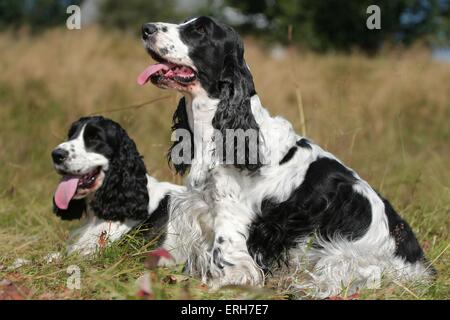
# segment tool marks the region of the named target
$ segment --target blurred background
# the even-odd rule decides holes
[[[0,280],[3,266],[20,257],[33,258],[62,247],[71,225],[54,217],[51,212],[51,201],[58,179],[51,165],[50,151],[65,138],[69,125],[79,117],[91,114],[101,114],[120,122],[136,142],[144,157],[149,173],[159,179],[182,183],[182,178],[174,176],[165,158],[170,141],[171,116],[180,97],[175,93],[158,89],[151,85],[139,88],[135,78],[151,61],[139,40],[140,26],[149,21],[181,22],[192,16],[211,15],[234,26],[243,36],[246,46],[246,60],[253,73],[258,94],[271,113],[289,118],[296,129],[335,154],[390,200],[397,209],[412,225],[430,260],[434,260],[439,273],[438,282],[423,292],[387,289],[368,293],[371,298],[450,298],[449,244],[450,216],[450,34],[450,0],[131,0],[127,1],[111,0],[0,0]],[[101,286],[96,275],[80,295],[84,297],[123,297],[116,287],[125,285],[122,278],[107,278]],[[31,268],[25,270],[25,282],[39,298],[44,291],[57,292],[64,278],[42,283],[34,278],[39,272]],[[73,3],[81,7],[81,30],[68,30],[66,8]],[[366,25],[368,6],[374,4],[381,8],[381,29],[369,30]]]
[[[66,9],[69,4],[81,5],[83,26],[98,24],[131,32],[137,33],[142,22],[159,20],[164,21],[179,22],[191,16],[210,15],[230,24],[239,30],[242,34],[254,36],[261,40],[285,45],[291,42],[298,46],[323,52],[332,50],[347,51],[357,48],[366,52],[374,53],[388,44],[406,46],[419,42],[437,50],[445,49],[450,43],[450,17],[449,0],[393,0],[375,1],[367,0],[355,1],[335,0],[325,1],[303,0],[136,0],[123,1],[116,0],[1,0],[0,5],[0,28],[16,30],[27,26],[33,34],[50,27],[61,26],[67,18]],[[376,31],[367,29],[365,22],[368,16],[367,9],[371,5],[378,5],[382,13],[382,28]],[[292,31],[288,37],[290,27]]]

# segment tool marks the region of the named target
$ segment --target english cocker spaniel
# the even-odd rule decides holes
[[[244,46],[238,34],[230,27],[209,17],[197,17],[181,24],[149,23],[142,26],[142,39],[146,50],[157,63],[146,68],[138,77],[137,82],[142,85],[150,81],[160,88],[177,90],[183,95],[173,117],[174,143],[168,155],[178,173],[189,172],[187,179],[188,195],[205,200],[208,210],[192,219],[196,226],[198,242],[196,250],[191,251],[190,270],[217,287],[230,284],[263,285],[266,273],[272,273],[284,265],[293,271],[293,278],[303,270],[308,277],[296,285],[300,288],[310,288],[316,296],[321,297],[337,294],[344,288],[349,292],[376,285],[383,275],[399,280],[426,279],[433,273],[411,228],[394,210],[390,203],[380,195],[354,171],[334,156],[309,140],[295,133],[291,123],[281,117],[273,117],[263,106],[256,92],[251,72],[244,58]]]
[[[163,248],[170,250],[178,245],[178,230],[182,225],[178,223],[178,213],[174,198],[181,197],[186,188],[165,182],[160,182],[147,174],[146,168],[134,142],[119,124],[109,119],[99,116],[81,118],[72,124],[66,141],[57,146],[51,153],[55,170],[62,176],[53,198],[54,212],[63,220],[80,219],[84,213],[87,217],[84,225],[75,231],[71,237],[76,241],[68,246],[68,253],[78,253],[86,255],[93,253],[99,248],[119,239],[125,234],[134,228],[145,224],[145,228],[152,229],[151,235],[161,236],[160,243]],[[183,256],[173,254],[174,263],[182,263],[187,259]]]

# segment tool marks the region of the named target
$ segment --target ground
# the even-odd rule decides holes
[[[184,276],[180,268],[148,270],[143,266],[146,255],[155,245],[132,234],[90,260],[74,256],[47,264],[44,258],[49,252],[63,251],[69,231],[78,223],[61,221],[51,213],[51,199],[59,178],[51,166],[50,151],[65,138],[69,124],[81,116],[95,113],[104,115],[120,122],[127,130],[144,156],[149,173],[159,179],[182,184],[182,178],[175,176],[167,164],[165,156],[170,140],[171,115],[179,98],[175,93],[160,90],[152,86],[138,87],[135,78],[150,62],[137,37],[126,34],[100,31],[94,27],[80,30],[53,30],[35,38],[20,34],[0,34],[0,237],[0,298],[81,299],[199,298],[204,299],[251,298],[291,299],[299,297],[280,286],[280,279],[271,279],[265,289],[241,288],[228,288],[215,292],[210,291],[197,280]],[[381,288],[362,291],[358,295],[344,298],[371,299],[448,299],[450,295],[449,247],[450,241],[450,171],[448,167],[450,152],[450,64],[432,61],[426,51],[419,48],[390,50],[370,58],[358,53],[347,55],[319,55],[292,49],[272,57],[269,50],[251,39],[246,39],[246,59],[254,75],[257,90],[263,103],[271,112],[288,118],[297,130],[336,155],[392,202],[396,209],[412,226],[429,259],[439,273],[434,284],[414,284],[384,283]],[[80,269],[80,289],[69,289],[67,268],[74,265]],[[152,284],[151,295],[144,296],[136,280],[147,272]],[[17,259],[27,259],[29,264],[14,268]]]

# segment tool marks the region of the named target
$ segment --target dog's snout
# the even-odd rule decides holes
[[[56,164],[60,164],[65,160],[66,160],[69,154],[70,153],[66,150],[60,148],[56,148],[58,149],[53,150],[51,154],[53,161]]]
[[[142,37],[145,41],[147,39],[158,30],[156,25],[152,23],[147,23],[142,26]]]

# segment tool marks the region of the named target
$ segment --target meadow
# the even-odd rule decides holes
[[[33,38],[21,33],[0,33],[0,298],[51,299],[139,299],[137,279],[147,272],[152,284],[152,299],[296,298],[295,294],[279,286],[277,279],[272,279],[264,289],[230,287],[216,292],[210,291],[196,279],[186,277],[179,268],[147,271],[144,266],[145,253],[153,246],[132,234],[89,260],[74,255],[48,264],[44,258],[49,252],[62,251],[69,233],[78,223],[61,221],[51,213],[52,196],[59,178],[52,168],[50,153],[55,146],[65,139],[69,125],[80,116],[101,114],[120,122],[135,141],[145,160],[149,173],[158,179],[182,184],[182,178],[175,176],[169,167],[165,157],[170,141],[171,116],[179,98],[175,93],[160,90],[152,86],[138,87],[135,78],[150,61],[137,37],[119,32],[107,32],[93,27],[75,31],[55,29]],[[439,273],[433,284],[383,283],[382,288],[360,291],[357,299],[450,299],[450,169],[450,64],[433,61],[425,50],[416,47],[408,50],[392,49],[371,58],[356,52],[349,55],[332,54],[320,55],[289,48],[285,57],[275,57],[254,39],[246,39],[246,59],[254,75],[257,90],[263,103],[271,113],[287,117],[297,130],[336,155],[392,202],[398,211],[413,227],[428,257]],[[66,285],[69,265],[78,265],[81,271],[81,290],[69,290]],[[14,268],[18,258],[29,260],[28,264]]]

